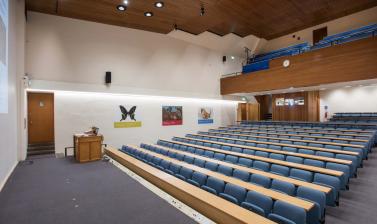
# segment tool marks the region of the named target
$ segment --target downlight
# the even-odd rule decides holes
[[[118,5],[117,8],[118,11],[125,11],[127,8],[127,6],[123,5]]]
[[[146,12],[143,14],[147,17],[152,17],[153,15],[153,13],[151,12]]]
[[[162,2],[155,2],[155,7],[158,8],[163,8],[164,7],[164,3]]]

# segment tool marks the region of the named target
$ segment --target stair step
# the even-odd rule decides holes
[[[27,154],[28,156],[35,155],[50,154],[54,154],[55,152],[55,150],[34,150],[32,151],[28,151]]]

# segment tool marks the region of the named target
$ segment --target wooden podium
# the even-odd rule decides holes
[[[74,135],[74,149],[75,157],[76,161],[81,162],[79,163],[86,162],[100,160],[102,157],[102,148],[103,136],[101,135],[97,135],[97,136],[81,134],[78,134]]]

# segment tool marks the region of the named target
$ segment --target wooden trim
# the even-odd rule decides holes
[[[274,222],[256,214],[203,190],[177,178],[132,157],[112,147],[105,147],[105,153],[109,156],[129,169],[164,191],[186,204],[214,221],[218,223],[227,223],[244,224],[248,223],[265,224],[273,224]]]
[[[303,208],[308,212],[314,205],[313,203],[305,200],[301,199],[276,191],[269,189],[247,182],[240,180],[236,178],[227,176],[223,174],[216,172],[190,164],[181,161],[170,157],[147,150],[141,148],[136,146],[131,146],[143,152],[176,164],[204,174],[208,176],[211,176],[224,181],[225,182],[240,186],[250,191],[254,191],[264,195],[270,197],[275,200],[281,200],[299,207]]]
[[[181,142],[161,139],[161,141],[163,141],[175,144],[179,144],[193,147],[198,148],[204,150],[222,153],[228,155],[232,155],[244,158],[266,162],[285,166],[301,169],[319,173],[327,174],[333,176],[341,177],[344,173],[340,171],[338,171],[312,166],[295,163],[289,162],[273,159],[257,156],[234,152],[223,150],[192,144]]]
[[[257,174],[268,177],[272,179],[275,179],[291,183],[295,185],[296,186],[302,186],[314,189],[323,192],[327,194],[331,191],[331,188],[307,182],[292,178],[279,175],[268,172],[263,171],[247,167],[221,161],[191,153],[185,152],[178,150],[158,145],[152,144],[154,146],[177,153],[207,161],[231,167],[235,169],[242,170],[248,172],[248,173]]]

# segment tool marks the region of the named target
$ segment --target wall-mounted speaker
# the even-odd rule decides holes
[[[105,79],[105,83],[107,84],[111,84],[111,72],[106,72]]]
[[[223,56],[223,60],[222,58],[223,62],[226,62],[226,56]]]

